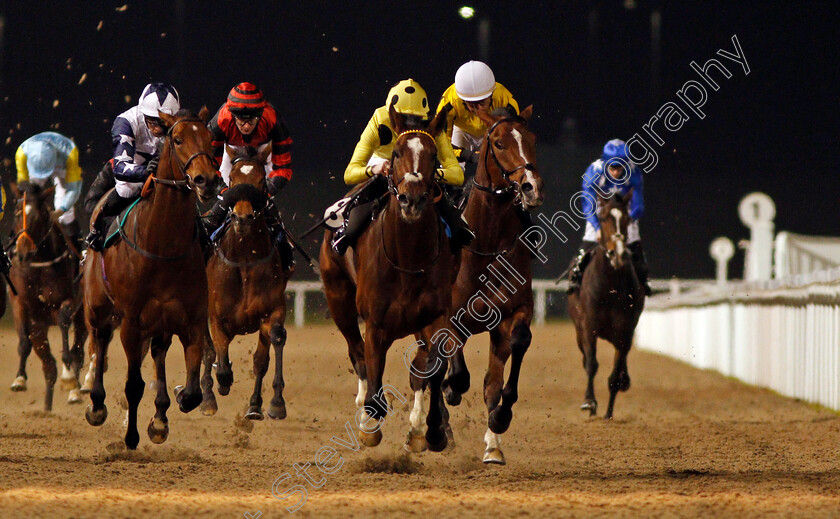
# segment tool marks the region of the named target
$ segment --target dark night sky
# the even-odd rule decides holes
[[[735,212],[740,198],[753,190],[764,191],[777,201],[776,229],[811,234],[837,235],[837,198],[840,176],[831,170],[840,143],[837,8],[833,2],[657,2],[637,1],[633,10],[620,1],[473,2],[478,14],[472,22],[459,19],[456,2],[177,2],[163,2],[120,2],[8,2],[0,5],[5,21],[0,68],[0,127],[9,137],[0,148],[1,157],[12,160],[16,147],[29,135],[52,128],[74,138],[83,150],[82,166],[91,176],[110,155],[109,130],[113,117],[133,104],[145,84],[152,80],[170,81],[179,89],[184,106],[197,110],[204,104],[216,111],[233,85],[246,79],[259,85],[282,114],[294,138],[295,177],[285,192],[285,214],[293,231],[301,232],[330,201],[345,192],[341,176],[360,133],[374,109],[384,103],[389,85],[410,75],[422,83],[434,104],[462,62],[478,58],[477,19],[487,17],[491,28],[488,60],[498,79],[514,93],[521,106],[535,105],[532,127],[539,138],[540,170],[548,186],[547,215],[564,206],[579,188],[580,176],[606,139],[631,137],[689,79],[699,79],[688,64],[716,57],[734,74],[715,92],[710,90],[703,121],[694,116],[676,133],[664,131],[665,146],[656,147],[660,164],[645,177],[647,213],[641,228],[654,277],[711,277],[714,271],[707,247],[715,236],[748,237]],[[658,6],[662,13],[660,89],[651,62],[650,11]],[[551,261],[538,275],[558,274],[572,255],[578,239],[571,245],[552,244]],[[746,77],[739,65],[716,56],[717,49],[732,51],[731,35],[737,35],[752,72]],[[575,119],[583,152],[573,153],[559,146],[567,118]]]

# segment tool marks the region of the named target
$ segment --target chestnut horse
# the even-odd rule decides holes
[[[89,251],[84,268],[85,320],[95,346],[97,359],[94,386],[90,393],[92,405],[87,408],[86,417],[91,425],[100,426],[107,417],[103,376],[106,354],[116,323],[121,323],[120,337],[128,362],[128,372],[125,393],[128,404],[128,429],[124,440],[128,448],[135,449],[139,441],[137,426],[137,408],[144,391],[141,369],[146,343],[150,340],[157,380],[156,413],[148,427],[149,438],[155,443],[165,442],[169,430],[166,412],[170,404],[166,383],[165,357],[174,335],[178,336],[184,348],[187,376],[186,387],[174,389],[181,412],[188,412],[203,402],[199,378],[207,325],[208,291],[203,256],[196,234],[196,191],[212,187],[217,174],[210,152],[211,135],[206,126],[208,113],[205,106],[197,117],[184,110],[174,116],[158,113],[167,130],[157,172],[147,180],[148,197],[138,202],[125,218],[120,242],[100,253]]]
[[[233,378],[228,349],[233,336],[259,332],[257,348],[254,354],[253,366],[255,386],[245,417],[249,419],[263,420],[262,399],[262,384],[269,365],[269,347],[274,346],[275,357],[274,394],[267,412],[271,419],[282,419],[287,416],[282,392],[285,384],[282,373],[282,359],[286,336],[284,325],[286,313],[285,287],[292,272],[284,274],[279,253],[272,241],[264,212],[268,210],[265,189],[264,163],[272,148],[265,146],[259,154],[225,147],[231,158],[232,166],[229,195],[235,200],[229,217],[206,268],[209,288],[209,314],[212,339],[218,358],[217,378],[221,395],[228,395]]]
[[[53,187],[43,190],[35,183],[25,183],[20,186],[20,192],[15,211],[15,245],[11,259],[10,277],[18,293],[9,292],[19,338],[18,350],[20,361],[17,377],[11,387],[13,391],[26,391],[26,361],[33,348],[41,360],[46,382],[45,411],[51,411],[57,372],[56,364],[48,343],[48,329],[50,325],[59,325],[62,338],[62,362],[64,369],[61,385],[70,392],[68,403],[80,403],[82,398],[79,389],[79,373],[84,360],[84,343],[87,337],[81,309],[81,292],[77,278],[79,271],[78,260],[73,256],[57,222],[51,217]],[[69,329],[74,324],[74,337],[72,350],[69,344]]]
[[[578,345],[583,355],[583,364],[589,378],[582,410],[589,410],[591,417],[597,413],[597,402],[594,395],[593,380],[597,371],[596,344],[599,337],[612,343],[616,350],[613,370],[608,380],[610,396],[605,419],[612,419],[615,399],[618,391],[627,391],[631,385],[627,367],[627,356],[631,347],[634,331],[644,307],[645,295],[644,289],[632,265],[631,254],[625,243],[629,221],[628,205],[633,193],[632,189],[625,196],[613,195],[610,199],[599,199],[598,217],[600,222],[600,236],[599,243],[592,252],[593,256],[584,272],[580,290],[568,296],[568,308],[576,329]]]
[[[522,361],[531,341],[530,325],[534,306],[531,284],[531,256],[528,248],[519,238],[526,229],[529,219],[524,213],[540,206],[543,201],[543,182],[536,166],[535,136],[525,126],[533,111],[530,105],[518,117],[505,112],[479,115],[488,127],[480,149],[478,166],[464,216],[476,234],[475,241],[463,250],[457,277],[453,289],[453,330],[464,343],[473,334],[489,332],[491,348],[488,369],[484,379],[484,400],[489,414],[488,425],[484,438],[486,446],[483,462],[505,464],[504,456],[500,446],[502,434],[507,431],[512,419],[512,407],[518,397],[518,381]],[[443,383],[448,404],[458,405],[470,382],[462,345],[454,352],[449,374]],[[507,384],[503,388],[505,364],[513,356]]]
[[[381,423],[386,413],[392,413],[384,394],[391,387],[382,385],[386,353],[395,340],[413,334],[422,339],[421,349],[428,352],[432,365],[441,362],[438,345],[430,342],[431,335],[445,327],[449,314],[454,261],[441,221],[433,203],[437,187],[435,183],[437,150],[434,136],[444,129],[446,112],[442,112],[429,123],[407,119],[392,108],[389,115],[396,135],[389,173],[389,203],[379,216],[362,234],[352,252],[338,257],[330,246],[332,231],[326,231],[320,254],[321,274],[331,315],[347,342],[350,359],[358,377],[359,387],[356,403],[361,414],[361,439],[368,446],[377,446],[382,438]],[[428,429],[423,443],[420,419],[422,414],[412,411],[409,447],[421,442],[436,452],[446,448],[447,439],[441,426],[442,420],[440,405],[431,405],[427,420]],[[438,368],[433,376],[438,378],[437,384],[431,384],[431,402],[442,402],[439,384],[446,371]],[[426,380],[412,373],[411,388],[421,393]],[[363,341],[358,324],[359,315],[365,320],[365,336]]]

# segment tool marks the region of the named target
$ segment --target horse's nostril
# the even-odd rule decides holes
[[[421,194],[420,201],[421,203],[425,203],[428,199],[428,195],[427,194],[423,194],[422,196]]]
[[[397,196],[398,202],[401,204],[405,204],[408,202],[408,198],[405,194],[401,194]]]
[[[529,193],[529,192],[533,191],[533,186],[529,183],[523,183],[521,186],[521,188],[524,193]]]

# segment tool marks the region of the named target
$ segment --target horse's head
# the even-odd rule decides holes
[[[630,220],[628,207],[633,192],[632,188],[625,196],[614,195],[607,199],[601,198],[598,213],[600,225],[600,244],[606,251],[606,255],[614,269],[621,269],[630,259],[630,253],[626,245],[627,230]]]
[[[446,124],[445,112],[440,112],[432,121],[427,123],[416,116],[399,114],[392,105],[389,111],[392,126],[397,134],[391,161],[389,177],[389,188],[399,204],[400,216],[404,221],[411,223],[419,220],[430,198],[433,198],[434,179],[437,165],[437,147],[434,139]]]
[[[231,187],[239,184],[250,184],[262,191],[266,191],[265,166],[268,157],[271,153],[271,143],[267,143],[258,150],[252,147],[239,148],[235,148],[225,145],[225,153],[229,156],[231,163],[231,171],[229,179],[229,184]]]
[[[512,115],[507,109],[495,110],[493,114],[477,113],[484,123],[488,125],[488,131],[485,137],[485,145],[487,150],[482,159],[494,186],[513,185],[524,209],[530,210],[540,206],[543,202],[543,182],[536,166],[535,135],[527,129],[526,123],[532,114],[533,107],[529,106],[518,115]],[[488,162],[491,157],[498,168],[490,168]]]
[[[28,259],[34,254],[47,237],[52,226],[51,213],[52,208],[51,203],[54,186],[44,189],[34,183],[26,182],[19,185],[19,192],[15,193],[17,198],[14,229],[17,237],[15,247],[16,254],[22,259]]]
[[[160,119],[168,132],[157,173],[158,180],[173,181],[176,187],[195,188],[199,198],[205,203],[216,195],[216,189],[219,182],[219,176],[210,153],[211,134],[206,125],[209,113],[205,105],[197,116],[186,110],[181,110],[173,116],[159,111]]]
[[[267,195],[260,189],[250,184],[238,184],[232,186],[229,190],[225,192],[225,198],[232,207],[230,216],[234,231],[237,234],[250,232],[258,219],[261,215],[267,204]]]

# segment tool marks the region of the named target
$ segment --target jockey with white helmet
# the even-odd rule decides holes
[[[113,176],[116,182],[116,189],[108,196],[96,221],[91,223],[91,232],[87,240],[93,250],[101,250],[104,239],[104,219],[118,214],[139,195],[147,178],[156,169],[161,147],[165,139],[166,130],[159,117],[159,112],[174,116],[180,109],[180,100],[178,92],[173,86],[164,83],[156,82],[146,85],[141,95],[137,106],[131,108],[116,117],[111,130],[112,144],[114,148],[113,163]],[[96,192],[96,186],[92,186],[91,192]]]
[[[79,197],[82,186],[82,171],[79,165],[79,150],[73,141],[67,137],[55,132],[42,132],[27,139],[18,148],[15,157],[17,172],[17,183],[30,182],[42,187],[55,186],[54,203],[57,219],[67,236],[73,240],[77,248],[79,248],[80,230],[79,225],[75,218],[74,206]],[[17,192],[16,183],[12,191]]]
[[[590,196],[583,197],[582,211],[588,216],[581,248],[570,272],[568,294],[579,290],[585,268],[591,258],[591,252],[600,240],[600,223],[597,213],[597,207],[593,207],[592,201],[598,202],[599,196],[625,196],[632,189],[629,210],[630,221],[627,232],[627,245],[630,250],[634,269],[648,296],[652,293],[648,281],[648,269],[642,246],[639,230],[639,220],[644,214],[644,204],[642,172],[628,156],[626,143],[619,139],[612,139],[604,146],[601,159],[594,161],[588,168],[583,177],[583,192]]]

